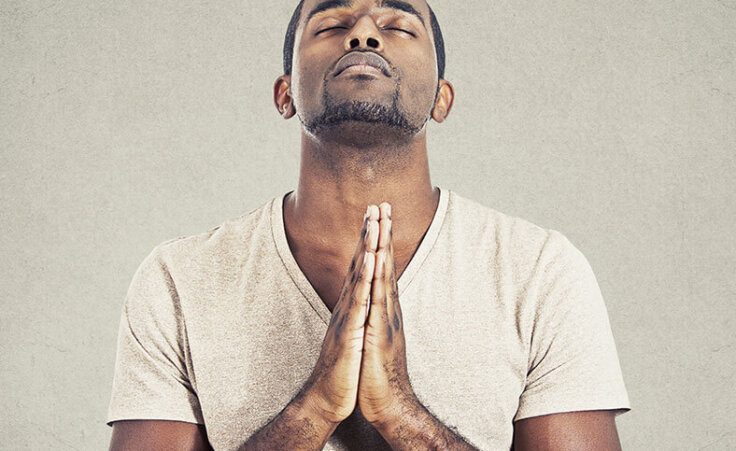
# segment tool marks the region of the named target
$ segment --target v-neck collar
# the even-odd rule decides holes
[[[279,255],[288,273],[298,288],[325,324],[329,324],[332,314],[298,265],[292,253],[287,240],[285,229],[283,212],[284,198],[294,191],[290,191],[282,196],[276,197],[271,201],[270,224],[275,245]],[[449,198],[452,192],[438,187],[440,193],[438,205],[431,223],[413,256],[397,282],[399,295],[403,294],[434,246],[448,209]]]

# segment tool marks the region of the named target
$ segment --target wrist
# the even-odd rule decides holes
[[[301,407],[305,413],[325,426],[334,429],[339,425],[343,418],[339,418],[332,410],[326,408],[322,397],[313,390],[307,390],[301,398]]]
[[[415,414],[421,409],[421,405],[417,398],[413,396],[408,396],[397,401],[391,408],[387,409],[385,414],[375,421],[371,422],[376,430],[383,435],[385,433],[391,433],[392,430],[400,425],[402,421]]]

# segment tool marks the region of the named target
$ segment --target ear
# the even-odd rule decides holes
[[[440,78],[439,83],[439,90],[435,104],[431,114],[436,123],[442,123],[449,115],[453,105],[455,95],[453,85],[448,81]]]
[[[288,119],[294,116],[296,112],[291,96],[290,88],[291,76],[289,75],[282,75],[277,78],[274,85],[274,103],[278,112],[284,119]]]

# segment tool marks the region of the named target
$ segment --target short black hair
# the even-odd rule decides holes
[[[283,69],[285,75],[291,75],[296,31],[300,20],[304,0],[300,1],[293,13],[286,32],[283,49]],[[431,7],[427,4],[429,10],[431,27],[434,38],[435,50],[437,58],[439,79],[444,78],[445,66],[445,52],[444,41],[439,23]]]

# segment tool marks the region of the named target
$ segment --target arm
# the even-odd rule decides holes
[[[206,430],[204,425],[178,421],[152,420],[123,420],[114,422],[111,441],[109,451],[120,451],[150,449],[172,449],[192,451],[205,451],[213,450],[207,439]]]
[[[372,285],[369,314],[366,328],[358,397],[358,402],[363,415],[395,450],[441,449],[464,450],[475,450],[457,432],[446,426],[433,415],[427,409],[417,398],[410,384],[407,368],[404,323],[399,301],[396,268],[393,250],[392,223],[389,204],[383,203],[379,206],[380,218],[377,262]]]
[[[320,356],[310,377],[290,404],[245,443],[240,450],[283,449],[322,449],[339,424],[355,410],[358,387],[358,379],[362,354],[361,350],[370,291],[370,286],[375,263],[371,251],[375,249],[378,236],[371,226],[373,213],[369,208],[363,219],[363,226],[360,238],[343,284],[340,297],[332,312],[332,318],[325,336]]]
[[[401,414],[396,415],[391,419],[382,423],[375,423],[374,426],[389,444],[393,450],[404,450],[433,449],[443,450],[447,449],[456,450],[478,450],[474,446],[470,445],[454,428],[446,426],[431,413],[427,409],[419,400],[413,397],[413,401],[401,409]]]
[[[339,424],[325,420],[313,406],[308,396],[304,396],[300,393],[277,415],[248,439],[239,449],[243,451],[280,449],[299,450],[318,450],[323,448],[326,442]],[[150,420],[128,420],[114,422],[110,451],[119,451],[149,449],[171,449],[193,451],[208,451],[213,449],[208,440],[205,425],[176,421]]]
[[[616,427],[614,410],[595,410],[553,414],[527,418],[514,423],[513,451],[563,451],[573,449],[583,451],[622,451]],[[381,424],[374,425],[394,450],[430,449],[477,450],[452,428],[445,425],[436,418],[418,401],[403,408],[400,415],[394,415],[393,419]]]
[[[574,450],[620,451],[621,447],[615,423],[615,410],[596,410],[561,413],[540,416],[523,419],[515,422],[513,451],[539,451]]]
[[[552,231],[539,258],[539,267],[552,269],[539,284],[546,287],[545,295],[538,298],[534,322],[535,336],[530,349],[529,364],[524,390],[520,397],[514,425],[514,442],[516,450],[549,450],[572,449],[621,450],[614,415],[631,409],[623,380],[612,332],[602,294],[590,264],[582,253],[559,232]]]
[[[186,370],[170,364],[185,360],[176,353],[181,347],[161,346],[177,341],[166,334],[178,337],[176,325],[158,326],[177,317],[175,308],[162,311],[151,321],[151,307],[173,303],[176,297],[171,295],[173,282],[169,283],[162,265],[153,266],[159,256],[154,252],[138,272],[141,277],[135,278],[122,319],[118,372],[109,414],[114,429],[110,450],[167,449],[200,450],[210,449],[203,426],[198,428],[195,422],[138,420],[122,421],[116,419],[149,413],[130,414],[132,399],[141,399],[140,385],[124,371],[140,373],[139,377],[154,381],[157,394],[154,400],[146,393],[151,404],[174,405],[183,419],[189,417],[204,422],[198,399],[192,387],[171,375],[186,376]],[[297,395],[276,415],[242,444],[240,450],[283,449],[322,449],[338,425],[353,412],[356,404],[363,332],[374,261],[372,257],[376,238],[369,230],[369,215],[365,215],[362,233],[324,340],[320,356],[311,375]],[[134,334],[130,326],[130,313],[141,332]]]
[[[321,450],[340,422],[329,421],[319,414],[319,410],[308,395],[302,395],[301,391],[281,412],[249,438],[239,449],[241,451],[283,449],[294,450]]]
[[[403,324],[396,283],[390,215],[383,209],[378,250],[379,256],[372,288],[369,320],[366,326],[366,339],[359,394],[359,405],[364,416],[394,449],[475,449],[453,429],[443,424],[422,405],[413,392],[407,375]],[[620,450],[613,411],[575,412],[531,417],[516,422],[516,450],[565,450],[569,449]],[[560,371],[549,376],[559,364],[548,358],[543,363],[556,366],[539,376],[535,374],[547,367],[539,366],[533,376],[534,390],[528,391],[523,399],[525,412],[532,412],[535,404],[530,402],[542,383],[547,383],[557,377],[564,381],[576,381]],[[595,331],[610,329],[607,322],[603,323],[605,310],[599,309],[596,315],[578,315],[586,319],[592,317],[600,320],[586,323]],[[589,292],[581,296],[562,296],[568,299],[589,298],[592,278],[587,278]],[[615,357],[613,346],[598,354]],[[594,340],[583,341],[567,340],[582,346],[589,346]],[[567,322],[568,328],[577,328],[575,323]],[[580,356],[588,355],[581,351],[572,355]],[[582,260],[583,269],[589,269],[586,262]],[[592,336],[601,337],[596,331]],[[613,370],[614,376],[621,373]],[[609,357],[606,362],[615,361]],[[567,295],[575,292],[568,290]],[[614,388],[622,386],[613,384]]]

